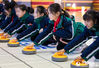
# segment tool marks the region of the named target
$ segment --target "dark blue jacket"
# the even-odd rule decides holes
[[[12,9],[10,16],[6,18],[6,19],[2,21],[2,24],[0,24],[0,27],[2,30],[6,28],[12,21],[13,18],[13,21],[15,17],[16,19],[16,16],[15,9]]]
[[[74,50],[71,50],[73,47],[77,45],[83,41],[87,38],[91,36],[96,36],[95,31],[91,30],[90,30],[85,27],[84,32],[82,33],[71,41],[68,45],[67,44],[65,48],[64,48],[66,51],[68,53],[72,51]]]
[[[49,18],[45,16],[40,22],[40,29],[38,29],[38,24],[36,22],[33,23],[33,25],[26,30],[21,33],[17,37],[17,39],[20,41],[21,40],[25,39],[25,38],[28,38],[28,37],[35,36],[37,32],[37,34],[42,27],[44,31],[48,25],[49,23]],[[23,39],[21,39],[22,37]],[[25,36],[25,37],[24,37]],[[24,38],[23,37],[24,37]]]
[[[34,23],[34,18],[31,14],[28,18],[26,18],[25,22],[20,22],[20,20],[18,18],[16,22],[18,23],[14,24],[13,23],[14,27],[11,28],[11,29],[7,32],[12,35],[13,34],[15,33],[12,33],[13,31],[17,29],[23,25],[25,25],[23,26],[27,28],[26,29]],[[11,25],[12,25],[12,24],[11,23]],[[25,30],[25,29],[24,28],[24,30]],[[16,32],[17,32],[17,31],[16,30]]]
[[[52,37],[54,33],[55,36],[61,37],[59,38],[64,38],[68,40],[71,40],[72,39],[74,35],[73,34],[74,30],[73,29],[73,24],[72,20],[66,17],[62,16],[61,17],[60,21],[57,27],[57,31],[55,32],[53,32],[53,29],[54,25],[53,21],[50,21],[49,25],[48,26],[43,32],[38,35],[40,36],[37,36],[37,37],[34,41],[35,44],[38,45],[42,44],[51,37]]]

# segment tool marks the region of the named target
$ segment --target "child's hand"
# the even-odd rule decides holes
[[[6,38],[12,38],[10,37],[12,36],[7,33],[5,33],[4,36],[8,37]]]
[[[0,31],[2,30],[1,28]]]
[[[43,28],[41,29],[40,29],[39,33],[43,32]]]
[[[64,54],[65,50],[63,49],[62,49],[57,52],[63,52]]]
[[[78,57],[74,60],[74,61],[78,63],[83,63],[84,59],[80,56]]]
[[[30,44],[27,46],[25,47],[31,49],[32,47],[33,49],[35,44],[33,43],[31,44]]]
[[[65,44],[69,44],[61,39],[63,38],[60,38],[60,42],[64,43]]]

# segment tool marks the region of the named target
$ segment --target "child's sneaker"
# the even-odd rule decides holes
[[[99,62],[99,59],[95,59],[96,62]]]

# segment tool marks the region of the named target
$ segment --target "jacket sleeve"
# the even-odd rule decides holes
[[[24,24],[18,20],[16,26],[15,26],[8,31],[8,34],[12,35],[20,29],[26,25]]]
[[[69,40],[73,39],[74,33],[73,22],[70,20],[66,20],[64,21],[62,27],[63,25],[63,29],[60,29],[55,32],[54,35],[65,39]]]
[[[17,24],[18,18],[19,17],[16,17],[12,20],[14,21],[10,24],[8,24],[10,25],[6,27],[4,31],[5,32],[7,32]]]
[[[76,37],[64,47],[65,51],[68,53],[72,52],[74,50],[78,47],[80,46],[80,43],[81,45],[83,41],[84,43],[84,39],[85,41],[87,37],[90,36],[89,30],[86,28],[85,28],[84,32],[80,34],[80,35]]]
[[[1,23],[0,27],[3,31],[4,27],[5,29],[6,27],[11,21],[11,17],[9,17],[3,21],[2,20],[2,25]]]
[[[32,36],[33,36],[40,31],[37,29],[37,24],[35,23],[33,23],[33,25],[24,31],[20,33],[17,37],[18,40],[20,41]]]
[[[38,35],[34,41],[35,45],[39,45],[42,44],[51,37],[52,37],[53,33],[52,31],[53,29],[53,24],[50,23],[46,29]]]

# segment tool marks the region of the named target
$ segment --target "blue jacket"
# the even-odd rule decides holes
[[[39,33],[39,31],[42,27],[44,31],[45,30],[49,23],[49,18],[45,16],[40,20],[39,19],[40,23],[39,24],[35,22],[34,21],[33,25],[26,30],[21,33],[17,36],[17,39],[20,41],[24,39],[29,37],[34,36],[38,33]],[[40,28],[39,29],[39,27],[40,27]]]
[[[12,25],[11,23],[11,27],[13,25],[13,27],[11,29],[9,26],[10,30],[8,30],[8,33],[11,35],[17,32],[18,31],[20,31],[18,30],[17,29],[23,25],[25,25],[23,26],[27,28],[26,29],[31,26],[34,22],[34,17],[32,15],[28,15],[30,16],[26,18],[24,22],[21,22],[20,19],[14,19],[16,20],[16,24],[13,23]],[[17,31],[16,31],[13,33],[14,30],[17,30]],[[25,30],[25,29],[24,28],[24,30]]]
[[[63,16],[62,15],[59,23],[56,29],[58,30],[55,32],[53,32],[53,29],[54,25],[53,21],[50,21],[49,25],[48,26],[43,32],[38,35],[40,36],[37,36],[37,37],[34,41],[35,44],[38,45],[42,44],[47,40],[54,35],[59,37],[64,38],[68,40],[71,40],[73,38],[74,34],[73,24],[72,20],[66,17]]]
[[[0,27],[2,30],[6,28],[12,21],[12,19],[16,18],[15,8],[14,10],[13,8],[9,17],[8,17],[4,20],[3,20],[1,25],[0,26]]]

